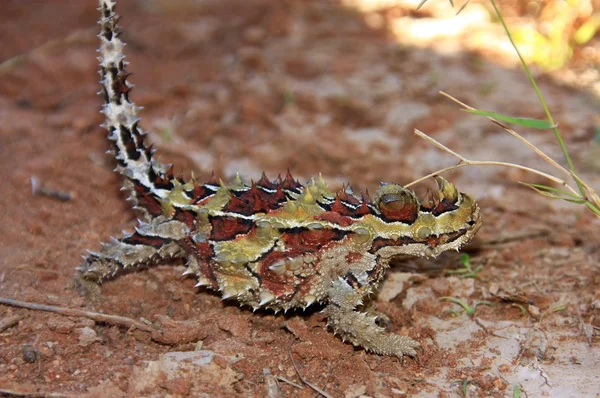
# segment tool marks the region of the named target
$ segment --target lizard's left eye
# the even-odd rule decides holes
[[[419,204],[414,196],[407,192],[399,192],[397,193],[391,193],[385,194],[378,200],[378,206],[384,218],[388,221],[398,221],[408,223],[412,223],[417,219],[418,215]]]

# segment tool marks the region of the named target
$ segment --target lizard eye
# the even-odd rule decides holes
[[[419,206],[418,202],[412,193],[408,191],[402,191],[394,193],[388,193],[381,196],[378,202],[378,206],[385,220],[390,221],[398,221],[411,224],[417,219]]]

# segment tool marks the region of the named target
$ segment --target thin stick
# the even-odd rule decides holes
[[[0,321],[0,333],[18,324],[20,320],[21,320],[25,317],[21,315],[14,315],[8,317],[1,320]]]
[[[41,311],[51,312],[66,316],[83,317],[99,322],[107,323],[113,325],[118,325],[122,326],[133,327],[146,332],[152,333],[156,331],[153,327],[132,319],[120,316],[110,315],[94,312],[86,311],[70,308],[52,306],[15,300],[0,297],[0,304],[16,307],[24,308]]]
[[[315,391],[323,396],[323,397],[328,398],[333,398],[331,395],[327,394],[327,393],[316,386],[308,382],[303,378],[298,369],[295,363],[291,354],[291,352],[288,352],[290,359],[297,374],[300,379],[303,383],[307,385]]]
[[[590,186],[579,177],[574,170],[572,163],[556,127],[554,130],[571,170],[567,170],[522,136],[499,121],[491,117],[487,118],[499,126],[536,152],[540,157],[559,170],[563,173],[568,175],[574,179],[580,191],[578,192],[565,182],[561,184],[567,188],[574,196],[583,200],[585,205],[597,215],[600,216],[600,195]],[[462,102],[450,95],[440,90],[439,93],[465,108],[471,110],[476,109]],[[463,157],[458,155],[452,151],[446,150],[463,161]],[[548,115],[549,111],[543,103]],[[553,123],[551,116],[548,116],[550,121]],[[426,136],[420,136],[425,139],[430,138]],[[419,182],[424,179],[418,179]],[[442,149],[439,145],[434,144]]]
[[[567,182],[551,175],[535,169],[520,165],[506,162],[492,161],[476,161],[470,160],[461,155],[451,150],[439,142],[417,129],[415,129],[414,133],[423,139],[431,143],[438,148],[460,159],[460,163],[456,165],[444,168],[420,178],[404,186],[407,188],[423,181],[436,175],[444,173],[466,166],[495,166],[510,167],[519,169],[539,175],[544,177],[566,187],[576,194],[579,195],[567,183]]]
[[[281,397],[280,389],[276,378],[273,376],[268,368],[264,368],[263,371],[264,378],[264,382],[266,386],[266,396],[269,398],[277,398]]]
[[[573,177],[573,173],[567,170],[526,139],[515,131],[502,124],[502,123],[491,117],[486,117],[490,120],[518,139],[537,153],[541,157],[553,166],[558,169],[565,174]],[[462,102],[451,95],[446,93],[442,91],[439,91],[440,94],[448,98],[454,102],[460,105],[464,108],[470,110],[476,110],[476,109]]]
[[[564,174],[568,175],[576,181],[578,185],[583,187],[588,193],[594,202],[596,202],[595,198],[599,196],[596,193],[590,186],[580,179],[580,177],[572,171],[566,169],[559,164],[533,144],[522,136],[499,121],[491,117],[486,117],[491,121],[497,125],[529,147],[544,160],[559,170]],[[445,96],[454,102],[469,110],[476,110],[476,109],[462,102],[449,94],[442,91],[438,91],[441,95]],[[580,196],[581,194],[568,185],[565,186],[576,196]],[[588,198],[582,197],[586,199]]]
[[[41,398],[64,398],[75,397],[75,395],[67,395],[59,393],[39,392],[23,392],[1,388],[0,391],[0,396],[13,397]]]
[[[281,376],[277,376],[277,379],[281,381],[299,389],[303,389],[303,386],[302,386],[287,379]]]
[[[525,72],[546,114],[546,116],[551,125],[555,126],[553,130],[564,155],[568,165],[575,176],[577,174],[575,168],[562,137],[558,129],[548,106],[534,78],[530,71],[528,66],[515,43],[502,14],[500,12],[494,0],[490,0],[496,14],[505,31],[508,38],[512,46],[515,50]],[[585,196],[585,192],[578,178],[575,178],[576,182],[580,191],[581,196]]]

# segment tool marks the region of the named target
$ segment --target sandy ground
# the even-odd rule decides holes
[[[195,281],[181,276],[183,265],[166,263],[123,276],[105,284],[101,302],[88,304],[73,288],[73,273],[86,249],[99,249],[99,242],[133,227],[135,217],[123,198],[100,123],[96,53],[96,14],[94,1],[39,2],[33,7],[25,2],[7,1],[0,17],[0,221],[0,297],[117,315],[160,326],[169,333],[161,341],[143,330],[82,318],[0,305],[0,323],[14,321],[0,330],[0,393],[60,396],[314,396],[318,393],[301,379],[333,397],[441,396],[512,396],[516,388],[525,396],[600,397],[600,248],[599,220],[583,207],[548,200],[516,184],[520,180],[546,184],[545,180],[512,170],[493,168],[462,168],[447,177],[480,201],[486,223],[475,241],[466,249],[473,267],[482,266],[475,279],[447,272],[462,267],[457,254],[444,256],[435,262],[405,262],[390,270],[375,305],[390,317],[390,330],[416,338],[424,348],[418,360],[380,357],[345,344],[326,330],[319,310],[281,315],[246,310],[220,300],[217,295],[193,288]],[[457,30],[442,30],[427,46],[406,32],[431,31],[432,15],[450,7],[443,0],[416,14],[412,6],[390,7],[364,13],[332,1],[123,1],[119,7],[136,102],[144,107],[142,122],[165,162],[174,162],[177,168],[207,179],[212,170],[230,179],[237,171],[256,179],[264,169],[271,178],[289,168],[303,181],[320,171],[334,188],[349,180],[356,189],[374,189],[380,181],[405,183],[457,161],[412,135],[415,127],[472,159],[510,161],[552,171],[526,147],[485,119],[467,114],[436,93],[441,89],[478,108],[520,116],[544,118],[524,75],[489,48],[471,48],[470,33],[476,27],[501,40],[498,27],[477,3],[451,24]],[[570,87],[547,74],[538,79],[584,178],[599,189],[599,146],[594,140],[599,102],[593,90]],[[558,160],[562,158],[550,131],[521,130],[527,138]],[[31,178],[35,175],[47,189],[70,194],[71,201],[31,193]],[[471,305],[482,301],[471,317],[443,296],[457,297]]]

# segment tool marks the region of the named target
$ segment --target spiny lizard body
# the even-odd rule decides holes
[[[238,176],[228,184],[213,177],[205,183],[175,177],[171,168],[153,159],[154,150],[145,143],[145,134],[139,126],[138,109],[129,97],[131,86],[127,81],[126,65],[113,0],[100,0],[100,70],[106,128],[119,173],[124,176],[124,186],[142,216],[134,232],[104,245],[99,252],[90,252],[78,270],[80,280],[94,285],[114,276],[120,271],[170,257],[185,258],[187,267],[186,273],[198,279],[197,286],[219,291],[224,299],[235,299],[242,305],[276,311],[308,307],[313,304],[323,304],[329,327],[344,339],[375,353],[400,357],[416,355],[417,342],[408,337],[386,333],[376,322],[376,317],[362,308],[363,301],[378,286],[391,259],[397,256],[434,257],[447,250],[457,250],[472,238],[482,223],[479,207],[472,197],[460,192],[444,179],[436,176],[439,192],[420,201],[413,192],[397,184],[382,184],[371,201],[367,194],[359,198],[347,186],[337,192],[331,192],[321,177],[312,179],[304,186],[290,175],[271,181],[263,174],[259,180],[248,185]]]

